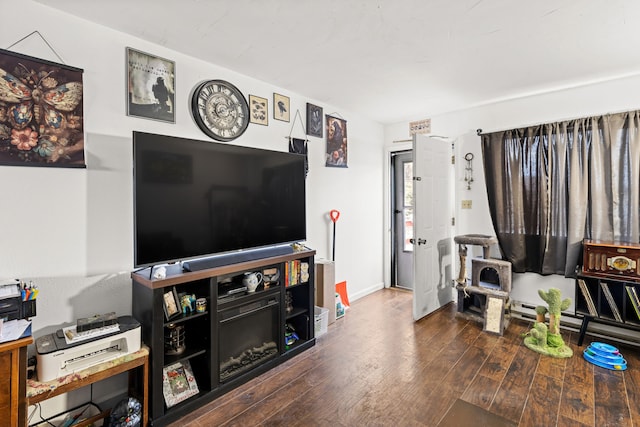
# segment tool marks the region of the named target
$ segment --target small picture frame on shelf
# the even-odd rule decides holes
[[[165,317],[168,320],[181,313],[181,306],[176,289],[174,287],[170,290],[164,292],[163,297],[163,305],[164,309]]]
[[[163,368],[163,392],[167,409],[199,393],[199,389],[190,364],[187,360],[168,365]]]
[[[280,274],[280,270],[276,267],[271,267],[262,270],[264,289],[268,289],[275,286],[278,286],[279,282]]]

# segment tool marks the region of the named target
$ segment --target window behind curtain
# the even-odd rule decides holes
[[[583,239],[638,243],[640,208],[639,198],[640,166],[639,111],[634,111],[597,117],[592,117],[485,134],[481,135],[486,183],[492,220],[504,258],[512,262],[513,271],[572,276],[579,261]]]

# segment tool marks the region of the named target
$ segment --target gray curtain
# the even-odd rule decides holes
[[[640,223],[640,111],[633,111],[490,133],[481,135],[485,176],[492,220],[504,258],[510,261],[514,272],[535,272],[543,274],[561,274],[571,278],[580,262],[583,238],[613,242],[639,243]]]

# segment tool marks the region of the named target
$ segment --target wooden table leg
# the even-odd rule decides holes
[[[148,354],[144,356],[144,361],[135,369],[129,371],[129,387],[130,397],[132,394],[141,401],[142,409],[142,427],[147,427],[148,423],[148,386],[149,364],[149,356]],[[142,381],[142,397],[139,391],[140,381]],[[140,378],[140,373],[142,373],[142,378]],[[142,372],[139,372],[140,368]]]

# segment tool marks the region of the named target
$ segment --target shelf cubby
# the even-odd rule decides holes
[[[615,325],[640,331],[640,316],[633,301],[627,290],[628,287],[635,290],[636,295],[640,295],[640,284],[621,277],[606,277],[602,274],[596,275],[582,272],[576,276],[575,295],[575,309],[576,315],[584,317],[578,342],[581,346],[589,321],[595,321]]]

